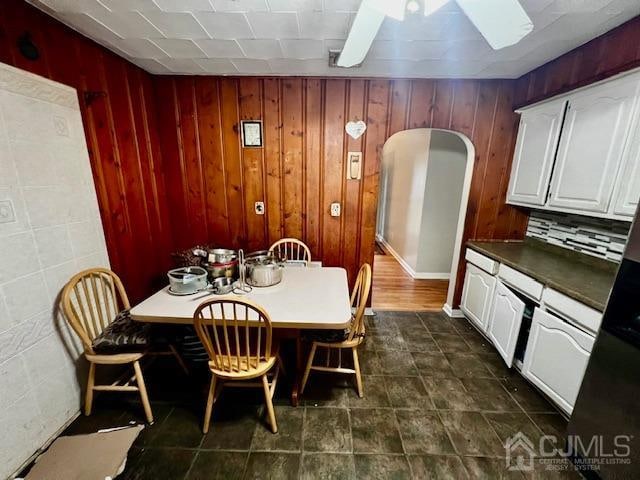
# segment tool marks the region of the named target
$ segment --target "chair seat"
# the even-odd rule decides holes
[[[140,360],[146,354],[143,352],[132,352],[130,353],[99,354],[92,354],[86,353],[85,356],[88,361],[98,364],[122,364],[131,363],[135,361]]]
[[[256,367],[256,357],[249,357],[249,365],[247,368],[247,357],[241,357],[238,366],[237,357],[233,356],[229,359],[229,357],[220,357],[222,362],[223,368],[228,369],[230,364],[232,371],[228,371],[217,368],[213,362],[209,361],[209,367],[214,374],[221,378],[231,380],[239,380],[255,378],[263,375],[273,367],[277,360],[277,353],[268,360],[260,359]]]

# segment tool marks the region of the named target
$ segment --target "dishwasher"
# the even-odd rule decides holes
[[[535,308],[539,303],[511,287],[499,278],[494,293],[489,319],[487,334],[508,367],[516,366],[521,369]]]

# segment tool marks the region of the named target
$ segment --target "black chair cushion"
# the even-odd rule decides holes
[[[106,327],[103,332],[94,339],[92,343],[93,350],[97,353],[106,354],[138,352],[146,349],[151,343],[151,334],[150,329],[151,325],[133,321],[127,309],[119,312],[113,322]]]
[[[329,343],[336,343],[341,342],[347,340],[349,333],[349,329],[315,329],[309,330],[303,332],[303,339],[307,341],[313,341]]]

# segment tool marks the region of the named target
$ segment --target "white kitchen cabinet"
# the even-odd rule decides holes
[[[469,319],[474,322],[479,329],[486,333],[491,302],[496,282],[496,278],[488,273],[472,264],[467,263],[463,289],[460,308],[467,317]]]
[[[561,134],[556,161],[552,176],[548,206],[557,208],[582,212],[591,212],[604,213],[608,210],[630,125],[640,83],[636,76],[630,76],[593,87],[577,93],[570,97]]]
[[[488,323],[488,329],[487,333],[490,339],[508,366],[512,366],[518,337],[525,309],[525,303],[514,293],[501,282],[498,279],[494,292]]]
[[[525,353],[522,374],[539,388],[567,413],[571,413],[577,397],[594,341],[593,337],[553,315],[536,307],[534,314]]]
[[[617,215],[625,215],[633,218],[640,199],[640,111],[636,115],[635,123],[631,130],[627,143],[624,156],[623,164],[619,178],[615,201],[613,209],[613,213]]]
[[[558,144],[563,116],[568,101],[562,99],[543,104],[522,111],[519,126],[510,180],[507,195],[507,202],[512,203],[536,206],[541,206],[545,204],[552,170]]]

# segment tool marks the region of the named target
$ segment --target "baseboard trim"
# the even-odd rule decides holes
[[[410,273],[414,279],[443,280],[449,280],[451,275],[445,272],[436,272],[432,273],[424,272],[414,272]]]
[[[383,246],[398,262],[401,266],[412,278],[417,279],[442,280],[450,280],[451,274],[446,272],[417,272],[403,259],[399,253],[395,251],[385,239],[379,235],[376,235],[376,240],[383,245]]]
[[[449,317],[454,318],[464,318],[464,316],[463,312],[459,309],[453,309],[449,304],[445,303],[442,309]]]

